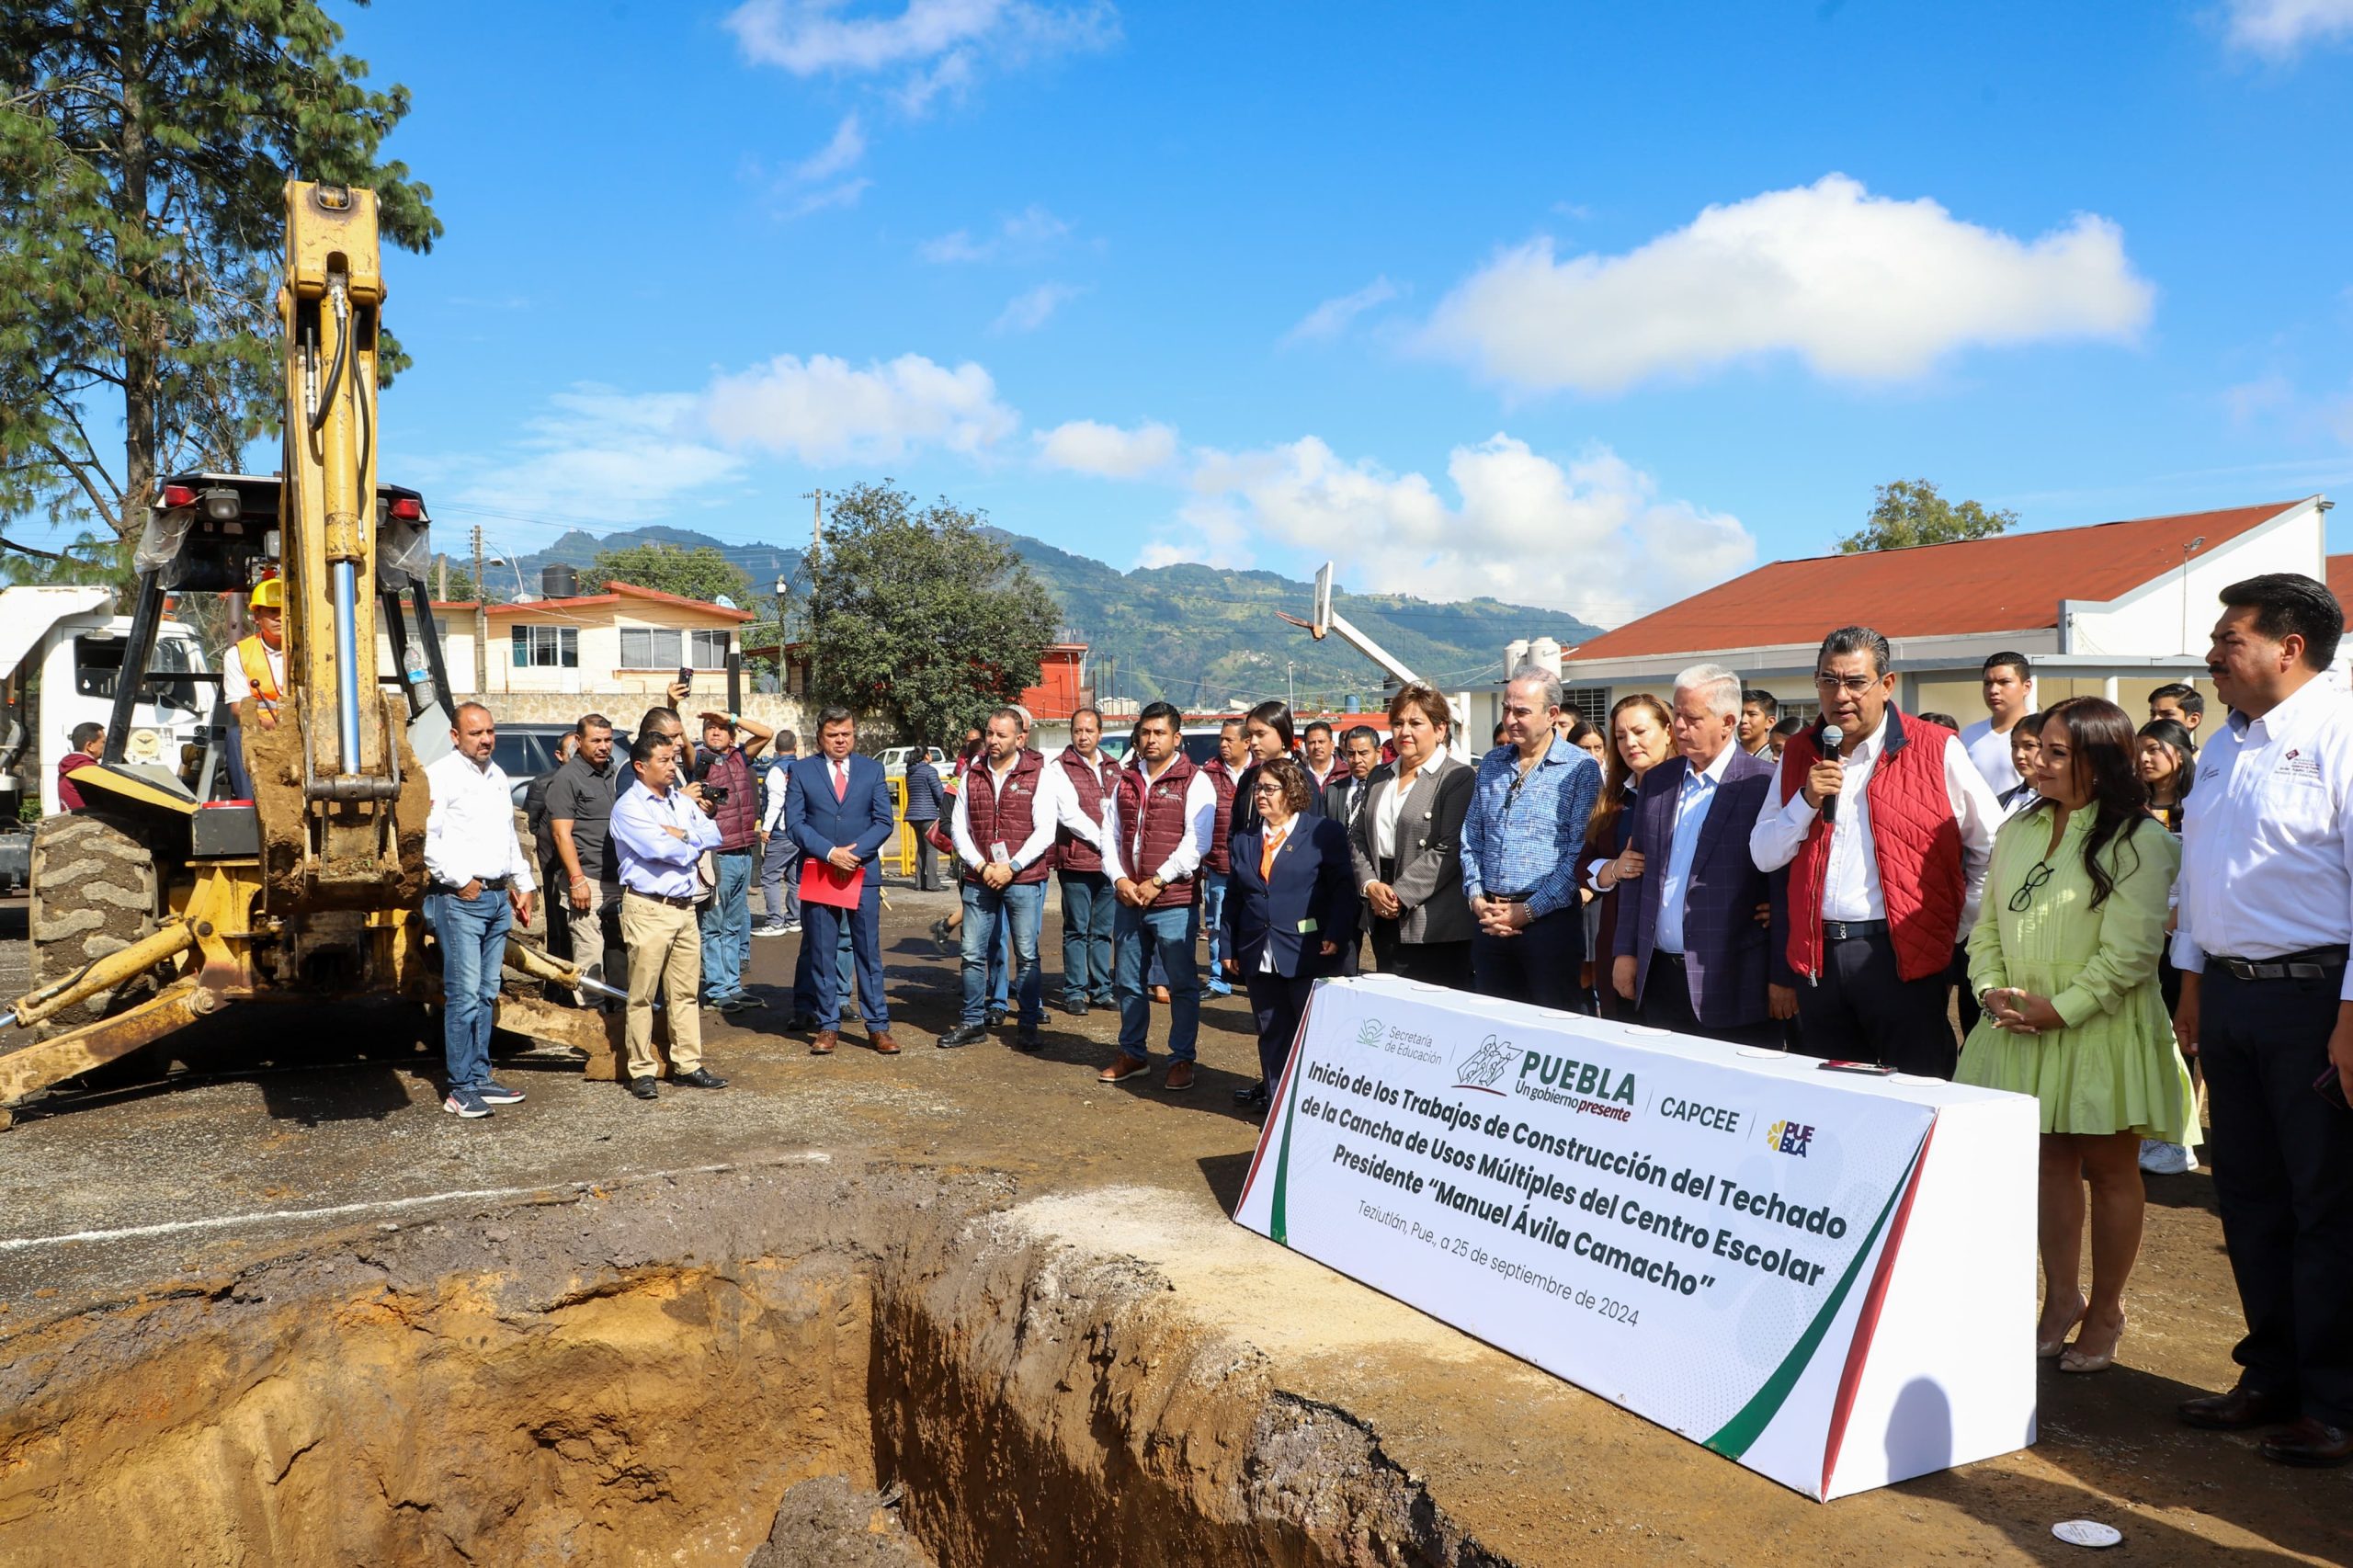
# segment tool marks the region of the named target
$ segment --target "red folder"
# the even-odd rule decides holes
[[[824,860],[808,856],[803,862],[799,886],[800,900],[835,907],[855,909],[860,903],[864,880],[863,865],[852,871],[845,872]]]

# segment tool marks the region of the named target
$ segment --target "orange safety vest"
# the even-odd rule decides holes
[[[240,641],[236,645],[236,651],[244,674],[256,699],[266,705],[275,706],[280,699],[280,694],[269,662],[267,646],[257,633]]]

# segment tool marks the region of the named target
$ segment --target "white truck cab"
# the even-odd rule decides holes
[[[100,586],[25,585],[0,589],[0,822],[14,823],[25,800],[37,794],[43,815],[60,812],[55,763],[71,750],[71,733],[83,722],[109,722],[131,619],[112,613],[113,591]],[[183,744],[200,744],[221,688],[215,680],[152,678],[133,709],[125,760],[179,768]],[[199,677],[211,667],[194,631],[181,621],[163,620],[149,666],[151,674],[184,671]]]

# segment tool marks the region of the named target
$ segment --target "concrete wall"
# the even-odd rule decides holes
[[[2292,571],[2326,581],[2325,514],[2316,506],[2304,506],[2267,525],[2189,557],[2187,568],[2168,571],[2102,609],[2076,613],[2067,649],[2074,653],[2148,656],[2204,653],[2209,631],[2222,612],[2216,596],[2228,584],[2262,574]]]

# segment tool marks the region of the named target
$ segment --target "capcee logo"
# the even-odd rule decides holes
[[[1492,1033],[1457,1063],[1457,1087],[1481,1088],[1495,1092],[1494,1085],[1512,1063],[1511,1049]]]
[[[1814,1131],[1813,1127],[1785,1119],[1772,1123],[1767,1130],[1768,1146],[1779,1153],[1803,1157],[1808,1154],[1810,1142]]]

